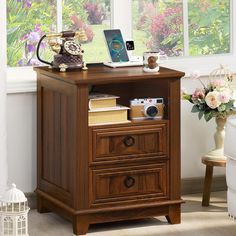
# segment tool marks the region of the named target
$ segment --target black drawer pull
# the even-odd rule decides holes
[[[130,187],[134,186],[135,182],[135,179],[133,177],[129,176],[127,176],[124,181],[124,185],[128,188],[132,188]]]
[[[123,142],[126,147],[130,147],[134,145],[135,144],[135,140],[134,137],[130,136],[126,136],[123,141]]]

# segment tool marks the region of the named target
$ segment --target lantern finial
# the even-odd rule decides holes
[[[16,189],[14,188],[16,188],[16,184],[12,183],[12,188]]]

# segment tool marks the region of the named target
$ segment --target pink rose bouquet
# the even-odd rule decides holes
[[[200,79],[199,74],[195,71],[191,76],[191,77],[200,81],[202,88],[198,88],[191,94],[186,93],[188,92],[182,91],[182,99],[187,100],[193,104],[192,113],[198,113],[199,120],[204,116],[205,120],[208,121],[214,117],[226,118],[228,116],[236,113],[235,92],[230,85],[233,79],[233,74],[230,72],[225,73],[224,76],[217,74],[213,77],[211,73],[210,79],[211,77],[209,84],[206,86]]]

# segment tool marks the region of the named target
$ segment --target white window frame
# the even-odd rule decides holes
[[[161,66],[163,66],[183,71],[185,72],[187,77],[192,70],[199,70],[201,75],[209,75],[210,72],[221,64],[229,66],[230,69],[236,72],[236,48],[236,1],[231,0],[231,17],[232,15],[231,24],[231,53],[227,54],[214,55],[210,56],[195,56],[197,57],[190,56],[186,56],[178,58],[171,58],[166,62]],[[7,93],[32,92],[36,92],[36,75],[32,68],[21,67],[19,68],[7,68]],[[111,13],[112,17],[111,22],[111,27],[121,29],[124,39],[132,38],[132,0],[111,0]],[[185,17],[184,22],[185,28],[188,24],[187,15],[187,4],[188,0],[183,0],[183,13]],[[185,53],[188,55],[188,41],[187,43],[185,39]],[[61,28],[62,22],[58,19],[58,29]],[[186,39],[188,36],[188,29],[184,33],[184,38]],[[60,10],[61,8],[60,0],[58,0],[58,4],[57,6]],[[61,15],[61,10],[57,12]]]
[[[184,52],[185,56],[181,57],[171,58],[163,64],[163,66],[171,68],[182,71],[186,73],[187,78],[191,72],[195,70],[199,70],[199,71],[202,76],[209,75],[210,72],[221,64],[227,66],[236,73],[236,48],[235,50],[236,44],[236,1],[230,0],[231,4],[231,23],[230,27],[231,31],[231,44],[230,46],[231,52],[227,54],[212,55],[206,56],[189,56],[189,44],[188,37],[189,39],[188,24],[188,0],[183,0],[184,32]],[[127,7],[127,10],[132,7],[132,0],[127,0],[126,5],[128,1],[131,6]],[[128,22],[132,23],[132,19],[127,18],[126,23]],[[125,27],[125,25],[122,26]]]
[[[8,171],[7,164],[7,130],[6,126],[7,122],[6,107],[6,49],[7,45],[6,38],[6,21],[1,20],[6,18],[6,2],[1,2],[0,13],[1,18],[0,23],[0,40],[1,44],[0,49],[0,194],[1,196],[4,192],[6,188],[7,184],[7,169]],[[3,229],[3,226],[0,221],[0,235],[2,232],[1,226]]]

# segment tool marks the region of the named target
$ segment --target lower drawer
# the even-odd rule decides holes
[[[90,172],[90,183],[92,187],[90,197],[90,205],[95,205],[107,203],[117,204],[126,201],[141,201],[149,199],[167,199],[169,193],[168,166],[168,161],[164,163],[162,163],[136,166],[116,168],[102,169],[97,170],[93,168]]]

